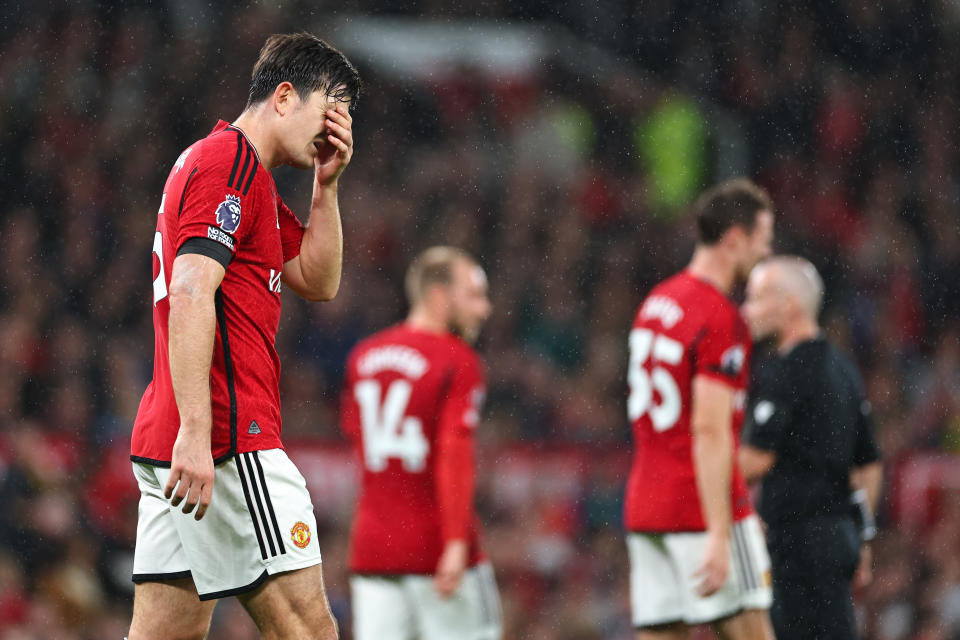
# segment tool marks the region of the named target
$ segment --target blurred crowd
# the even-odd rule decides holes
[[[127,457],[132,419],[152,371],[151,248],[163,181],[182,148],[242,110],[257,49],[271,32],[308,28],[350,53],[352,43],[338,41],[331,16],[361,14],[415,20],[510,22],[599,45],[628,72],[588,72],[552,58],[524,77],[462,68],[439,70],[428,81],[397,78],[356,58],[367,87],[355,111],[356,155],[340,183],[346,258],[342,291],[331,303],[308,305],[285,293],[280,335],[285,438],[338,448],[337,395],[345,354],[358,339],[404,317],[401,277],[411,256],[437,242],[473,251],[489,272],[495,311],[480,346],[489,367],[490,393],[481,438],[480,507],[505,606],[508,640],[630,639],[626,558],[619,512],[630,435],[624,412],[626,336],[635,306],[652,284],[682,267],[693,246],[692,224],[683,207],[703,186],[736,173],[753,176],[770,191],[777,206],[777,249],[813,259],[826,278],[828,298],[823,320],[830,336],[856,357],[866,379],[888,475],[873,585],[856,595],[864,637],[873,640],[947,640],[960,635],[960,478],[949,470],[960,452],[960,166],[957,148],[960,5],[946,0],[816,1],[797,3],[600,0],[592,3],[347,0],[333,9],[306,3],[141,2],[0,4],[0,511],[0,640],[122,638],[129,620],[137,496]],[[349,623],[345,555],[346,519],[320,519],[327,583],[338,616]],[[529,490],[529,499],[503,500],[514,489],[497,485],[500,466],[521,453],[534,465],[549,459],[555,484]],[[215,616],[211,639],[257,637],[235,602],[224,601]],[[300,214],[309,209],[309,175],[278,169],[280,195]],[[579,482],[565,484],[566,464],[575,465]]]

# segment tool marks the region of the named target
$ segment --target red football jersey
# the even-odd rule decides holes
[[[736,305],[716,288],[684,271],[656,286],[638,309],[630,336],[628,417],[631,421],[635,448],[626,492],[625,517],[627,530],[645,532],[676,532],[703,531],[706,527],[699,501],[692,451],[693,442],[690,423],[692,379],[700,374],[728,384],[736,394],[732,419],[735,452],[744,413],[751,343],[748,331]],[[732,461],[731,500],[734,522],[753,513],[746,486],[734,456]]]
[[[153,321],[155,336],[154,374],[141,400],[132,435],[131,459],[168,467],[180,423],[169,370],[168,332],[169,302],[167,296],[174,259],[181,252],[202,253],[226,265],[225,275],[215,298],[217,326],[210,376],[212,412],[212,455],[217,463],[236,453],[280,447],[281,416],[278,384],[280,365],[274,344],[281,311],[280,280],[283,264],[298,255],[304,227],[278,196],[272,174],[261,165],[256,151],[242,132],[221,120],[208,136],[187,148],[178,158],[165,183],[154,241]]]
[[[481,362],[472,348],[453,334],[436,334],[401,325],[382,331],[356,345],[348,360],[342,396],[341,422],[343,431],[354,443],[362,468],[362,488],[351,534],[350,569],[356,573],[389,574],[434,574],[446,539],[464,538],[469,542],[471,566],[480,560],[479,527],[472,503],[472,491],[465,495],[459,514],[443,513],[444,494],[465,477],[472,483],[475,462],[471,452],[451,467],[449,459],[443,468],[441,457],[448,454],[444,443],[459,440],[471,443],[485,393],[485,378]],[[453,477],[442,476],[443,469]]]

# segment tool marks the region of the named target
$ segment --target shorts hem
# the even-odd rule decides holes
[[[144,464],[157,467],[167,468],[171,468],[171,462],[162,460],[139,456],[131,455],[130,459],[132,462]]]
[[[283,564],[273,563],[269,566],[267,566],[266,571],[269,575],[276,575],[278,574],[302,569],[317,565],[322,564],[322,559],[319,553],[316,556],[296,563],[281,563]]]
[[[679,624],[689,624],[681,618],[672,618],[665,620],[656,622],[632,623],[633,628],[637,631],[670,625]]]
[[[162,573],[134,573],[132,576],[132,582],[136,584],[147,582],[159,582],[193,577],[190,570],[185,571]]]
[[[201,601],[220,599],[242,594],[253,590],[260,586],[269,577],[278,574],[310,567],[316,565],[321,564],[321,559],[319,555],[314,558],[293,564],[267,567],[256,579],[249,584],[220,591],[198,594]]]
[[[703,619],[697,618],[692,618],[684,621],[687,625],[695,625],[708,624],[721,621],[733,617],[742,613],[746,609],[742,606],[738,606],[731,611],[726,613],[720,613]]]
[[[270,575],[266,569],[252,582],[243,586],[216,592],[198,594],[199,600],[205,601],[224,598],[245,593],[253,590],[260,586],[267,578]]]

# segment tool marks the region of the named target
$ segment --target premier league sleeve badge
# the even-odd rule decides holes
[[[216,222],[224,232],[231,234],[235,233],[239,226],[241,218],[241,208],[240,197],[227,194],[223,202],[218,207],[216,211]]]

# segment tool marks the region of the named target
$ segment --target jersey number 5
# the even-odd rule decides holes
[[[412,385],[408,380],[398,379],[389,385],[383,398],[381,398],[382,386],[378,380],[362,380],[355,385],[354,396],[359,406],[365,465],[369,471],[378,472],[385,470],[390,458],[400,459],[407,472],[421,472],[424,468],[429,445],[423,434],[422,422],[417,418],[404,415],[412,392]]]
[[[153,246],[153,252],[157,257],[159,265],[158,272],[153,281],[154,302],[154,306],[168,295],[164,269],[163,250],[163,239],[160,231],[156,231]],[[166,197],[166,193],[163,193],[158,215],[163,215]]]
[[[681,362],[684,350],[681,343],[666,336],[656,334],[648,329],[634,329],[629,335],[630,357],[628,375],[628,382],[630,390],[627,405],[629,421],[634,422],[649,412],[654,431],[661,432],[666,431],[675,425],[681,413],[681,395],[674,377],[663,367],[656,365],[660,362],[674,366]],[[658,392],[660,399],[659,404],[654,404],[654,391]],[[653,366],[648,374],[646,365],[649,360]]]

